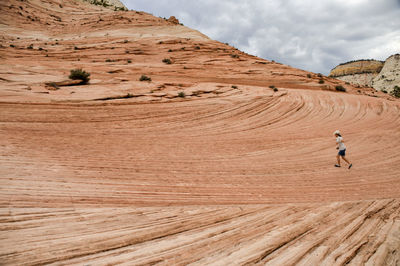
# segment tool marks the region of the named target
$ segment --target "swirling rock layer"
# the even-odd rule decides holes
[[[339,81],[247,55],[229,46],[211,40],[198,32],[140,12],[117,12],[72,1],[35,1],[1,1],[2,35],[0,81],[0,260],[4,265],[108,265],[112,264],[141,265],[155,264],[172,265],[235,265],[239,264],[298,265],[397,265],[400,261],[400,148],[400,102],[365,89],[359,91]],[[343,132],[353,169],[334,168],[336,151],[332,132],[338,128]],[[89,85],[61,86],[72,68],[82,67],[91,73]],[[333,92],[336,85],[346,85],[347,93]],[[142,74],[152,77],[152,82],[139,82]],[[161,62],[168,57],[172,64]]]

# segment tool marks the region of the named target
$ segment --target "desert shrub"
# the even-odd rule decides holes
[[[307,78],[311,78],[313,76],[311,74],[307,74]]]
[[[10,43],[10,47],[15,48],[15,45],[11,44]]]
[[[168,52],[173,52],[173,50],[171,49],[169,49]]]
[[[321,78],[324,76],[320,73],[318,73],[317,76]]]
[[[269,88],[273,89],[276,88],[274,85],[270,85]]]
[[[320,79],[318,83],[320,84],[324,84],[324,80],[322,79]]]
[[[106,0],[93,0],[89,3],[96,5],[100,5],[104,7],[106,7],[110,6]]]
[[[145,75],[142,75],[139,80],[142,81],[151,81],[153,80],[149,77]]]
[[[29,49],[33,49],[33,44],[31,44],[26,48]]]
[[[172,61],[170,59],[166,58],[162,60],[163,63],[168,64],[172,64]]]
[[[70,73],[69,78],[73,80],[82,80],[82,84],[87,84],[89,82],[90,78],[89,79],[90,74],[82,69],[72,69],[74,70],[70,70]]]
[[[185,93],[182,91],[178,93],[178,97],[185,98],[186,94],[185,96]]]
[[[231,88],[235,89],[239,89],[238,88],[236,85],[232,85]]]
[[[239,58],[239,55],[235,54],[234,54],[229,55],[233,58]]]
[[[200,46],[196,46],[195,48],[196,50],[200,50],[202,48]]]
[[[335,87],[336,91],[346,92],[346,87],[345,89],[342,85],[338,85]]]
[[[129,64],[132,63],[132,60],[127,60],[128,65]]]
[[[114,10],[115,11],[127,11],[129,10],[124,7],[116,7],[115,5]]]
[[[400,87],[396,85],[391,93],[391,94],[397,98],[400,98]]]
[[[275,87],[274,89],[273,87],[273,91],[276,92],[278,91],[278,88]]]
[[[387,91],[384,89],[381,91],[386,94],[387,94]]]
[[[128,40],[124,40],[124,43],[128,43],[129,41]]]

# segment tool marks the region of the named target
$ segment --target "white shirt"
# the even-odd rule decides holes
[[[336,138],[336,142],[338,143],[339,149],[340,150],[345,150],[346,148],[345,144],[341,141],[343,141],[343,138],[339,136]]]

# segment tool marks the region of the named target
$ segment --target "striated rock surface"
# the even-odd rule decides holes
[[[0,59],[0,231],[0,261],[2,265],[114,265],[118,264],[135,265],[235,265],[239,264],[282,265],[398,265],[400,261],[400,180],[400,138],[399,101],[369,88],[355,88],[340,81],[248,55],[230,46],[214,41],[197,31],[137,11],[118,11],[77,1],[37,0],[11,1],[0,1]],[[349,157],[354,163],[352,170],[334,167],[336,151],[332,132],[338,128],[344,133]],[[71,70],[78,68],[91,72],[89,85],[76,85],[67,80]],[[337,84],[346,87],[347,93],[334,91]],[[148,81],[140,81],[144,74]]]
[[[390,56],[386,61],[381,72],[373,79],[372,84],[373,87],[379,90],[390,92],[392,92],[395,86],[399,86],[400,88],[400,54]]]

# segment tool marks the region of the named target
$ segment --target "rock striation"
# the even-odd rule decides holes
[[[0,149],[0,265],[319,265],[400,265],[400,138],[399,101],[369,88],[356,88],[336,79],[294,68],[247,54],[231,46],[213,40],[197,31],[142,12],[121,10],[74,0],[9,0],[0,2]],[[332,133],[339,124],[355,166],[351,169],[333,167],[336,153]],[[75,69],[90,72],[90,81],[85,85],[79,80],[67,80]],[[348,92],[336,91],[335,86],[344,86]]]
[[[380,61],[371,59],[367,60],[360,60],[343,63],[332,69],[329,76],[352,84],[358,86],[368,86],[380,91],[389,92],[393,91],[394,87],[400,85],[400,54],[391,55],[386,61]]]

